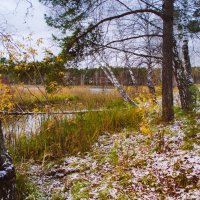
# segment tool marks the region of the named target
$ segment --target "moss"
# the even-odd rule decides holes
[[[121,185],[126,187],[127,186],[131,185],[131,183],[132,175],[129,173],[124,173],[122,170],[122,174],[119,176],[118,180],[120,184]]]
[[[105,200],[109,199],[110,194],[109,193],[109,188],[99,191],[98,195],[98,199],[101,200]]]

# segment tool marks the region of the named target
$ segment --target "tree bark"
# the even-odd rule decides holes
[[[155,86],[153,80],[153,61],[151,57],[147,58],[146,57],[147,71],[147,85],[153,101],[155,103],[157,103],[155,92]],[[148,55],[153,56],[154,54],[154,50],[151,39],[153,39],[149,36],[147,36],[145,39],[146,47],[146,51]],[[145,33],[146,35],[151,35],[150,26],[150,15],[148,12],[145,16],[144,14],[144,25]],[[147,2],[146,9],[149,9],[150,1],[148,0]]]
[[[184,65],[186,76],[186,86],[188,93],[187,97],[186,95],[187,107],[183,107],[184,110],[190,110],[196,103],[196,94],[195,90],[192,89],[192,86],[194,86],[194,80],[192,74],[192,69],[190,59],[188,43],[188,40],[184,39],[183,44],[182,50],[183,54],[184,61]]]
[[[188,84],[192,86],[193,84],[194,86],[194,81],[192,75],[192,69],[190,59],[189,53],[188,40],[184,40],[183,42],[182,53],[183,51],[184,64],[186,72],[186,73]]]
[[[128,67],[129,74],[130,74],[133,85],[133,86],[137,87],[137,81],[135,77],[131,68],[132,67]]]
[[[137,80],[130,66],[128,66],[128,70],[131,77],[132,82],[133,86],[136,90],[136,93],[140,92],[138,90],[138,85]]]
[[[182,49],[184,62],[184,66],[186,71],[186,77],[189,85],[194,85],[194,81],[192,75],[192,69],[190,59],[189,51],[189,47],[188,42],[189,44],[188,33],[188,26],[187,28],[188,20],[188,0],[184,0],[183,5],[183,44]]]
[[[174,45],[173,49],[174,53],[173,62],[174,62],[173,69],[179,92],[180,100],[182,109],[184,110],[188,110],[189,107],[191,102],[191,96],[190,87],[188,83],[184,68],[182,64],[182,61],[180,60],[178,52],[175,37],[174,40]]]
[[[118,81],[113,72],[110,66],[105,67],[107,68],[103,67],[102,68],[102,69],[108,78],[111,82],[117,89],[121,95],[124,101],[131,104],[131,105],[135,106],[137,105],[128,95],[125,91],[122,86]]]
[[[162,78],[162,115],[163,121],[168,122],[174,119],[173,102],[173,87],[172,83],[173,71],[173,19],[174,1],[172,0],[164,0],[163,17],[163,57]]]
[[[2,122],[0,119],[0,199],[3,200],[16,200],[16,180],[15,171],[14,167],[12,163],[12,160],[7,151],[4,142],[4,140],[2,128]]]
[[[153,80],[153,69],[150,63],[148,64],[147,73],[147,83],[149,90],[150,94],[152,95],[152,99],[154,103],[157,103],[155,91],[155,86]]]

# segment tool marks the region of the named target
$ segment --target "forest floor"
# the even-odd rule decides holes
[[[132,200],[136,199],[147,200],[160,200],[164,199],[173,200],[198,200],[200,196],[200,123],[199,115],[189,119],[183,117],[168,125],[159,125],[154,133],[150,135],[146,135],[139,132],[132,132],[127,130],[114,134],[106,133],[99,137],[98,141],[94,144],[91,151],[86,153],[75,156],[69,156],[57,162],[50,162],[42,165],[36,164],[31,165],[28,171],[28,175],[37,187],[40,194],[39,199],[49,199],[60,200],[64,199],[68,200],[91,199],[105,200],[110,199],[123,200],[128,199]]]

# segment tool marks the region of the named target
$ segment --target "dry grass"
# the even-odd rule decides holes
[[[14,97],[14,101],[18,107],[20,107],[24,110],[33,110],[34,108],[38,108],[43,110],[50,107],[53,109],[77,110],[82,109],[93,109],[108,106],[115,101],[122,103],[121,97],[116,90],[110,92],[106,92],[92,93],[89,87],[83,87],[79,86],[71,87],[64,87],[60,88],[55,92],[51,94],[45,93],[45,87],[41,86],[16,85],[12,87],[14,93],[15,93]]]
[[[90,109],[109,108],[121,105],[122,107],[124,103],[120,95],[117,90],[113,88],[113,90],[108,92],[92,92],[91,87],[87,86],[82,86],[60,87],[55,93],[48,94],[43,86],[23,85],[13,85],[12,90],[15,95],[13,100],[18,108],[20,107],[24,110],[32,110],[37,109],[45,111],[46,109],[57,110],[61,109],[62,110],[71,110]],[[138,88],[134,88],[129,86],[128,87],[124,87],[125,91],[129,94],[129,96],[133,98],[137,98],[142,95],[150,97],[148,87],[144,86],[139,86]],[[160,95],[160,87],[156,87],[157,95]]]

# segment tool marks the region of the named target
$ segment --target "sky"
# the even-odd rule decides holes
[[[3,22],[3,27],[5,27],[6,31],[7,32],[11,33],[16,38],[20,40],[24,37],[26,38],[29,34],[33,34],[32,35],[33,40],[38,40],[36,39],[43,38],[44,43],[40,49],[38,59],[41,59],[43,56],[42,52],[44,47],[48,49],[51,49],[54,53],[58,53],[59,49],[55,43],[52,39],[52,34],[57,32],[55,32],[55,30],[47,26],[46,21],[45,23],[44,15],[47,11],[45,7],[40,3],[36,0],[32,0],[32,8],[30,8],[30,4],[28,3],[24,0],[0,0],[0,19],[1,27]]]
[[[32,8],[29,8],[31,4],[28,4],[26,0],[0,0],[0,26],[5,27],[7,32],[14,34],[14,37],[20,40],[21,38],[26,37],[31,33],[34,40],[42,38],[44,43],[40,49],[37,58],[40,61],[43,57],[43,49],[45,48],[49,49],[56,54],[58,53],[60,49],[56,43],[52,39],[52,33],[56,34],[56,30],[47,26],[44,17],[44,13],[46,13],[49,11],[43,5],[36,0],[31,0],[32,4]],[[200,66],[200,61],[199,42],[194,41],[190,43],[192,66]],[[194,48],[196,51],[198,48],[198,53],[194,51],[193,52]]]

